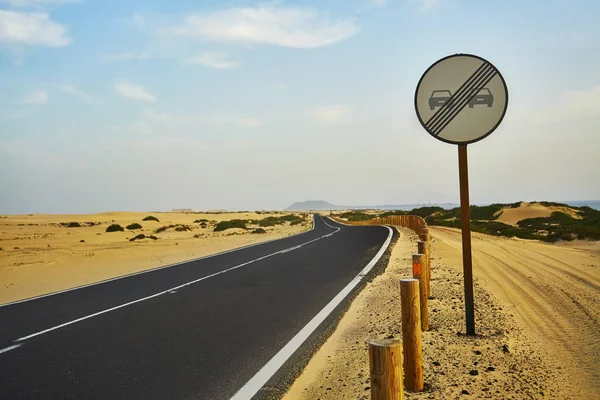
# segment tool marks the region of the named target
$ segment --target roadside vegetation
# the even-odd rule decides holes
[[[121,225],[117,224],[111,224],[111,225],[107,227],[106,232],[123,232],[124,230],[124,229]]]
[[[244,220],[238,219],[232,219],[234,220],[224,221],[218,222],[214,229],[214,232],[218,232],[228,230],[226,229],[238,228],[246,230],[248,229],[246,225],[248,221]]]
[[[151,221],[160,222],[159,219],[153,216],[149,216],[145,217],[142,221]]]
[[[166,231],[169,229],[173,229],[178,232],[191,231],[191,229],[188,225],[180,224],[173,224],[169,225],[166,225],[159,228],[155,230],[155,233],[161,233]]]
[[[159,238],[155,237],[157,236],[140,234],[136,236],[128,240],[132,242],[133,242],[137,240],[148,239],[156,240]]]
[[[126,229],[131,230],[142,229],[142,226],[140,224],[136,223],[132,223],[126,227]]]
[[[497,221],[501,214],[503,208],[519,208],[521,202],[507,204],[493,204],[486,206],[470,206],[471,222],[471,231],[498,236],[511,237],[516,237],[524,239],[535,239],[547,242],[555,242],[561,240],[569,241],[577,239],[600,240],[600,211],[587,207],[576,207],[554,202],[539,202],[542,206],[551,207],[564,207],[577,213],[582,219],[576,219],[565,213],[556,210],[548,217],[524,219],[518,222],[516,227]],[[369,214],[357,211],[345,212],[338,216],[349,221],[366,221],[378,217],[385,217],[395,215],[418,215],[425,219],[430,226],[442,226],[456,228],[461,228],[461,215],[460,208],[446,209],[439,207],[422,207],[407,211],[389,211],[379,214]]]

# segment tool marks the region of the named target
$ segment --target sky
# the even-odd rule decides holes
[[[0,0],[0,213],[89,213],[106,211],[169,210],[174,208],[247,210],[254,209],[283,209],[295,201],[322,200],[345,205],[411,204],[459,201],[457,146],[436,140],[417,121],[413,95],[423,72],[438,59],[457,53],[477,54],[494,64],[506,81],[509,94],[508,109],[502,124],[488,138],[468,146],[471,203],[547,200],[558,201],[600,199],[600,29],[600,2],[593,0],[310,0],[285,1],[207,0],[201,1],[109,0]]]

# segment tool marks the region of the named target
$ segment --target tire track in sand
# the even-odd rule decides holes
[[[473,270],[475,275],[489,282],[491,291],[503,301],[511,305],[515,314],[535,335],[544,346],[556,365],[561,367],[565,381],[580,398],[600,400],[600,292],[598,284],[600,280],[600,266],[598,258],[593,258],[593,251],[579,250],[530,241],[513,240],[473,233]],[[441,227],[431,227],[436,253],[452,267],[462,270],[461,245],[460,231]]]

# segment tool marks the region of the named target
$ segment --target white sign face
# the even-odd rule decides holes
[[[417,87],[415,97],[415,106],[418,118],[425,129],[433,136],[445,142],[455,144],[467,144],[475,142],[484,138],[493,132],[501,122],[506,112],[508,103],[508,92],[506,84],[501,74],[491,63],[477,56],[465,54],[457,54],[439,60],[428,69],[421,78]]]

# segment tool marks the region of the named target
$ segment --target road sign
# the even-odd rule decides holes
[[[476,142],[488,136],[498,127],[505,115],[508,103],[508,92],[506,84],[500,72],[488,61],[478,56],[467,54],[456,54],[441,59],[428,68],[419,81],[415,95],[415,106],[418,118],[423,127],[433,136],[442,141],[453,144],[467,144]]]
[[[458,144],[462,239],[462,245],[465,303],[466,329],[468,335],[475,335],[474,307],[470,223],[470,213],[468,179],[467,144],[476,142],[490,135],[502,121],[506,112],[508,103],[508,93],[506,84],[501,74],[490,62],[478,56],[467,54],[456,54],[441,59],[428,68],[419,81],[415,94],[415,107],[418,119],[427,132],[439,140],[453,144]]]

